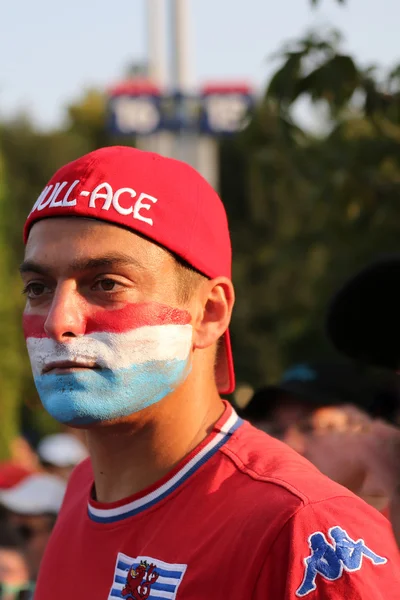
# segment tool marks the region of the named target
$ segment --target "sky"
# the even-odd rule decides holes
[[[9,0],[0,7],[0,117],[7,117],[22,111],[28,112],[39,126],[46,128],[60,124],[65,116],[65,106],[79,98],[87,87],[106,88],[119,80],[127,64],[147,59],[146,0],[68,0],[62,3],[51,0]],[[194,84],[212,80],[246,80],[258,90],[263,89],[276,65],[268,58],[288,40],[299,37],[310,29],[335,27],[344,34],[344,49],[352,53],[362,65],[376,64],[385,69],[400,61],[400,41],[399,36],[400,0],[348,0],[344,7],[331,0],[321,0],[319,9],[311,9],[309,0],[188,0],[190,16],[190,47],[189,56]]]

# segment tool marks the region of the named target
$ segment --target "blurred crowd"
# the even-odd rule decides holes
[[[41,560],[61,507],[69,475],[77,464],[87,457],[87,451],[84,442],[73,433],[59,433],[42,438],[35,452],[23,438],[16,440],[17,449],[13,460],[0,465],[0,600],[28,600],[32,598]]]
[[[242,418],[291,447],[309,460],[324,474],[354,492],[392,522],[395,535],[399,533],[400,509],[400,470],[397,463],[400,452],[400,388],[397,375],[372,377],[370,372],[349,362],[320,362],[294,365],[285,372],[280,382],[254,391],[245,400],[237,401],[236,408]],[[33,597],[34,587],[42,557],[59,512],[70,473],[88,455],[84,440],[78,433],[72,431],[48,436],[42,439],[35,452],[23,439],[18,441],[17,458],[0,466],[0,599],[5,600],[28,600]]]
[[[391,521],[397,541],[400,547],[400,470],[399,466],[400,448],[400,390],[398,376],[394,374],[375,376],[353,363],[332,363],[322,362],[313,364],[298,364],[286,371],[278,385],[264,387],[256,391],[245,405],[238,408],[239,413],[256,427],[281,440],[306,458],[331,479],[346,487],[380,512]]]

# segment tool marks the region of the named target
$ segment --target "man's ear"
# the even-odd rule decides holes
[[[203,349],[211,346],[221,337],[228,327],[230,322],[235,297],[232,283],[227,277],[220,277],[206,281],[200,289],[198,298],[200,303],[198,317],[193,323],[194,335],[193,342],[194,348]]]

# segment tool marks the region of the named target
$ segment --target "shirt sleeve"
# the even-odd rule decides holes
[[[355,497],[343,496],[304,506],[288,521],[268,551],[265,562],[257,582],[254,600],[297,600],[301,598],[308,600],[400,600],[400,554],[394,539],[389,522],[374,509]]]

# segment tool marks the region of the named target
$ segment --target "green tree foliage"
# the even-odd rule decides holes
[[[358,88],[363,88],[365,83],[363,73],[358,70],[353,59],[349,56],[340,51],[340,34],[333,30],[324,37],[319,34],[311,33],[305,37],[285,46],[276,58],[283,59],[283,64],[270,81],[267,92],[268,97],[276,100],[281,112],[287,112],[294,103],[303,96],[307,95],[314,101],[326,101],[333,117],[337,117],[340,110],[347,105]]]
[[[0,416],[1,420],[0,459],[6,454],[8,443],[20,428],[19,409],[22,403],[29,405],[26,425],[41,431],[54,429],[56,424],[39,409],[21,330],[21,315],[23,304],[18,268],[23,256],[22,230],[23,224],[36,199],[49,179],[59,167],[85,153],[100,147],[120,142],[108,135],[105,125],[106,111],[106,96],[98,91],[89,90],[83,94],[81,99],[67,108],[67,118],[63,127],[49,132],[39,132],[27,116],[20,116],[9,122],[2,124],[0,131],[0,236],[0,271],[2,282],[0,294],[1,338],[0,367]]]
[[[12,268],[12,257],[7,238],[7,232],[8,228],[7,217],[9,213],[10,195],[6,179],[5,167],[3,157],[0,152],[0,270],[2,282],[0,290],[0,318],[1,328],[0,332],[1,340],[0,365],[0,460],[8,457],[10,443],[18,433],[18,416],[22,390],[21,385],[24,365],[23,357],[23,347],[19,327],[19,318],[16,306],[21,304],[18,297],[18,288],[16,275]]]
[[[399,82],[397,68],[380,81],[374,69],[361,69],[354,59],[342,52],[338,33],[323,36],[312,34],[284,47],[280,55],[281,65],[269,83],[265,97],[251,125],[242,137],[251,175],[248,190],[248,205],[253,208],[255,224],[243,226],[234,239],[243,239],[236,265],[241,264],[238,321],[235,326],[240,333],[237,356],[239,373],[250,373],[258,382],[276,378],[284,367],[294,361],[330,355],[332,351],[323,335],[325,308],[336,287],[350,274],[377,255],[397,250],[399,227],[400,127]],[[306,98],[319,109],[324,108],[326,130],[314,134],[302,131],[293,119],[293,107],[298,100]]]

